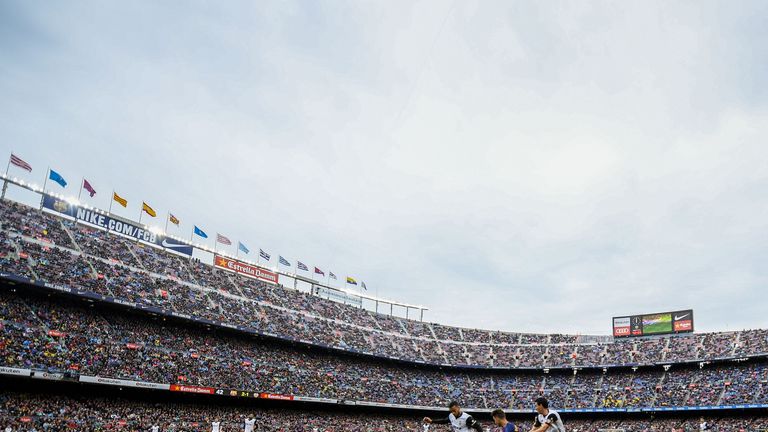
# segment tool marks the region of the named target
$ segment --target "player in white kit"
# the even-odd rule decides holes
[[[543,397],[540,397],[535,400],[535,407],[537,414],[533,426],[529,432],[567,432],[558,412],[549,408],[547,399]]]
[[[256,419],[248,417],[244,421],[244,432],[252,432],[254,431],[255,423]]]
[[[221,422],[217,420],[211,423],[211,432],[221,432]]]
[[[434,420],[428,417],[423,418],[423,423],[428,424],[450,424],[453,432],[470,432],[473,430],[479,432],[483,432],[481,425],[470,415],[461,411],[461,408],[456,401],[452,401],[449,405],[449,409],[450,413],[447,418]]]

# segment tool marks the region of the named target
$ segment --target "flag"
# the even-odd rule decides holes
[[[249,253],[249,249],[243,244],[244,243],[238,242],[238,249],[243,252],[247,254]]]
[[[361,284],[360,284],[363,289],[367,291],[367,288],[364,282],[362,281],[361,280]]]
[[[95,189],[93,188],[89,182],[85,179],[83,179],[83,183],[82,188],[84,189],[89,193],[90,197],[93,197],[96,193]]]
[[[143,203],[142,210],[152,217],[156,217],[156,213],[154,209],[152,209],[149,205],[144,202]]]
[[[225,236],[222,235],[218,233],[217,234],[216,242],[227,245],[231,245],[232,244],[230,240]]]
[[[354,278],[347,276],[346,281],[348,284],[357,285],[357,281]]]
[[[337,278],[335,274],[329,271],[329,277],[335,280],[337,280]]]
[[[325,273],[321,270],[319,268],[315,267],[314,269],[314,273],[323,275],[324,277],[325,275]]]
[[[169,213],[169,221],[174,224],[178,226],[180,222],[179,219],[174,216],[174,215]]]
[[[297,268],[301,270],[308,271],[308,267],[306,265],[299,261],[297,261]]]
[[[121,197],[116,193],[113,192],[113,200],[117,202],[122,206],[125,208],[127,208],[127,200]]]
[[[28,172],[32,172],[32,168],[29,164],[12,153],[11,154],[10,161],[12,165],[13,165],[28,171]]]
[[[270,255],[261,249],[260,250],[260,257],[263,258],[268,261],[270,260]]]
[[[58,173],[57,172],[52,170],[53,169],[49,169],[49,179],[57,183],[62,187],[66,187],[67,183],[63,177]]]
[[[195,225],[193,230],[194,234],[199,236],[203,238],[208,238],[208,235],[202,230]]]
[[[279,256],[279,263],[286,266],[291,266],[291,263],[286,260],[286,259],[281,256]]]

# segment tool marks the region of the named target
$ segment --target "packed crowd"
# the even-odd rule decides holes
[[[234,332],[194,326],[136,313],[117,313],[98,304],[62,299],[51,300],[29,295],[22,287],[15,292],[6,288],[0,292],[0,366],[169,384],[180,384],[313,397],[334,400],[340,399],[420,406],[441,406],[447,399],[462,399],[467,406],[479,408],[505,407],[525,410],[536,396],[544,395],[557,407],[636,407],[768,403],[768,363],[755,361],[737,364],[664,368],[656,367],[633,370],[582,371],[571,373],[442,369],[376,360],[371,358],[310,349],[301,344],[289,345]]]
[[[261,432],[384,432],[423,431],[418,413],[406,415],[359,413],[341,413],[337,411],[309,411],[297,409],[272,409],[184,403],[155,403],[125,399],[88,397],[68,395],[42,396],[38,394],[2,392],[0,396],[0,430],[15,432],[41,432],[70,430],[85,431],[151,431],[155,428],[162,432],[210,432],[214,422],[219,423],[221,432],[242,432],[246,420],[254,420],[254,431]],[[629,432],[683,432],[704,430],[714,432],[755,432],[768,430],[768,417],[742,416],[734,417],[640,418],[569,419],[565,414],[563,420],[567,430],[573,432],[597,432],[608,429],[621,430]],[[507,415],[508,419],[521,431],[527,431],[532,423],[532,415]],[[484,430],[494,432],[499,431],[487,417],[487,412],[477,416]],[[429,431],[448,431],[447,426],[433,425]]]
[[[610,340],[597,336],[523,334],[452,327],[389,316],[320,298],[308,293],[228,273],[196,260],[189,260],[102,230],[88,227],[3,199],[0,203],[0,271],[51,283],[70,286],[142,305],[152,306],[192,316],[251,328],[257,331],[314,343],[391,358],[430,363],[505,368],[549,368],[606,365],[646,364],[655,362],[702,360],[768,353],[768,330],[671,336],[644,340]]]
[[[419,420],[416,416],[410,418],[402,416],[379,414],[352,415],[335,412],[311,412],[285,409],[277,410],[209,405],[169,403],[148,403],[121,399],[89,398],[58,395],[54,398],[26,393],[0,393],[0,429],[15,432],[40,432],[73,430],[86,432],[112,430],[149,432],[154,427],[163,432],[210,432],[214,422],[219,423],[221,432],[243,432],[245,419],[254,420],[254,430],[266,432],[383,432],[422,431]]]

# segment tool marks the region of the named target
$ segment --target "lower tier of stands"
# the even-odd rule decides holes
[[[0,391],[0,430],[13,431],[103,431],[114,430],[137,431],[169,431],[206,432],[211,431],[213,422],[219,423],[222,432],[244,431],[245,420],[254,420],[254,430],[260,432],[388,432],[423,431],[418,412],[394,414],[370,413],[347,413],[310,409],[266,408],[243,406],[231,406],[191,403],[147,402],[131,398],[93,397]],[[567,415],[561,415],[568,432],[597,432],[609,430],[633,432],[705,430],[715,432],[744,432],[768,430],[768,415],[743,415],[715,416],[708,414],[704,416],[670,417],[638,416],[630,417],[571,418]],[[521,431],[528,431],[532,424],[533,415],[507,416]],[[477,416],[486,431],[498,431],[486,413]],[[433,425],[429,431],[448,431],[446,425]]]
[[[233,391],[328,401],[344,400],[372,404],[423,407],[442,407],[447,400],[458,399],[467,407],[482,410],[500,408],[529,412],[535,398],[544,394],[555,406],[570,410],[590,409],[653,410],[699,407],[768,404],[768,364],[762,361],[729,362],[707,365],[610,369],[571,372],[461,370],[380,360],[311,348],[303,344],[287,344],[165,318],[107,307],[103,304],[34,294],[24,287],[10,288],[0,284],[0,365],[6,373],[63,377],[86,382],[120,380],[181,390],[229,393]]]

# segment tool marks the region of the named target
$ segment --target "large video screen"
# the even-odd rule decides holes
[[[692,309],[679,311],[627,316],[613,318],[613,337],[626,337],[656,335],[689,332],[694,332]]]

